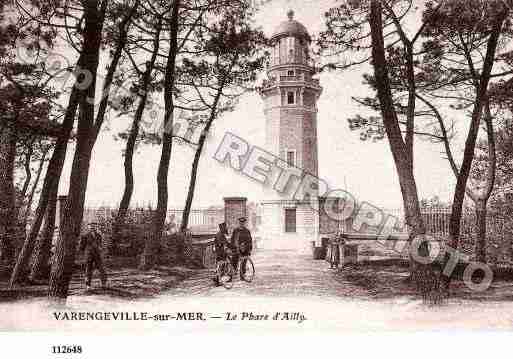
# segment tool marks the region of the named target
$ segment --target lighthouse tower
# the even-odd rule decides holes
[[[291,9],[287,14],[288,18],[277,27],[271,38],[271,60],[267,73],[268,80],[264,81],[260,94],[263,100],[266,120],[266,149],[283,160],[284,165],[296,169],[297,176],[291,177],[288,186],[289,190],[279,191],[271,186],[265,188],[260,212],[261,222],[261,234],[265,246],[278,247],[303,247],[318,237],[318,210],[312,208],[311,203],[304,203],[295,199],[295,188],[305,174],[318,175],[317,107],[317,102],[322,90],[318,79],[313,78],[314,70],[310,56],[311,39],[306,27],[294,19],[294,13]],[[275,172],[274,184],[281,174]]]

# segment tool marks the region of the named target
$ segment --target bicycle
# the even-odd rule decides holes
[[[228,254],[225,260],[219,261],[217,265],[216,272],[219,283],[223,285],[227,289],[231,289],[233,286],[233,278],[236,271],[231,262],[232,256]],[[249,283],[253,281],[255,275],[255,271],[254,264],[250,256],[240,256],[238,263],[239,273],[241,279]]]

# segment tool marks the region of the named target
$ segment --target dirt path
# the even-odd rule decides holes
[[[193,275],[165,293],[166,296],[184,296],[193,295],[221,297],[249,297],[254,296],[277,297],[310,297],[341,298],[370,300],[393,299],[409,300],[418,299],[414,289],[407,281],[409,275],[407,264],[402,264],[398,261],[373,261],[337,270],[330,269],[328,263],[323,260],[313,260],[310,254],[301,253],[291,250],[261,250],[252,255],[256,270],[256,275],[253,283],[247,283],[237,279],[232,289],[228,290],[222,287],[215,287],[211,279],[212,273],[208,271]],[[458,300],[480,301],[484,300],[497,301],[510,301],[513,295],[513,282],[506,280],[496,280],[486,292],[475,292],[466,287],[463,282],[454,280],[451,287],[451,298]]]
[[[246,283],[237,279],[232,289],[228,290],[222,287],[216,288],[208,277],[203,273],[184,281],[171,291],[165,293],[172,296],[177,295],[234,296],[262,296],[293,297],[304,296],[327,297],[345,296],[369,298],[383,290],[383,287],[389,287],[389,291],[382,293],[382,297],[393,294],[398,294],[408,295],[413,294],[404,282],[407,273],[401,268],[391,266],[378,274],[374,268],[369,268],[368,271],[362,268],[346,268],[342,270],[331,270],[327,262],[322,260],[313,260],[311,255],[290,250],[260,250],[254,254],[253,259],[256,270],[256,275],[253,283]],[[375,279],[383,274],[383,278]]]

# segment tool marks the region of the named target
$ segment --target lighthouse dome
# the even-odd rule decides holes
[[[304,38],[310,41],[311,39],[309,34],[305,26],[298,21],[294,20],[294,13],[291,9],[287,14],[288,20],[282,22],[275,30],[271,39],[271,40],[275,40],[282,37],[295,37]]]

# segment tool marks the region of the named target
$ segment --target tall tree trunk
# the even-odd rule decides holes
[[[96,118],[95,129],[95,141],[99,133],[105,117],[110,95],[110,87],[114,79],[114,76],[128,39],[128,32],[131,19],[134,16],[139,5],[139,0],[136,0],[134,4],[126,15],[119,24],[118,28],[119,32],[111,62],[108,68],[108,71],[106,76],[101,100]],[[114,230],[113,240],[109,249],[111,253],[116,251],[116,242],[118,229],[115,225]]]
[[[486,263],[486,227],[487,207],[485,201],[480,200],[475,202],[476,222],[477,227],[476,248],[476,260],[482,263]]]
[[[19,281],[24,281],[26,278],[26,269],[34,248],[35,243],[41,227],[51,196],[58,189],[66,155],[69,138],[74,125],[74,121],[79,99],[79,92],[77,87],[74,87],[71,92],[66,111],[62,125],[62,132],[56,142],[51,159],[50,159],[35,215],[30,231],[25,241],[10,279],[10,285],[11,287]],[[78,63],[79,67],[81,63],[79,59]]]
[[[33,149],[33,145],[34,141],[32,141],[32,142],[29,146],[29,148],[25,156],[24,166],[25,172],[25,179],[20,195],[20,200],[17,208],[21,208],[22,206],[32,178],[31,163],[34,150]]]
[[[16,147],[17,137],[13,126],[6,126],[0,134],[0,261],[12,263],[15,254],[14,247],[14,238],[16,231],[16,207],[14,181],[14,165],[16,154]]]
[[[157,207],[153,215],[152,227],[152,232],[146,240],[146,244],[141,259],[141,269],[145,270],[150,269],[155,265],[157,254],[159,248],[167,212],[168,198],[168,174],[172,149],[174,101],[173,97],[175,81],[175,67],[178,48],[178,35],[180,0],[175,0],[173,4],[172,15],[170,22],[170,47],[166,66],[166,70],[164,84],[165,89],[164,91],[165,113],[163,128],[164,128],[161,155],[157,177],[158,194]]]
[[[476,250],[476,260],[486,264],[487,223],[487,203],[493,191],[495,183],[497,162],[495,133],[493,123],[493,117],[490,108],[490,100],[487,100],[484,107],[484,119],[486,123],[488,154],[488,164],[485,183],[481,192],[471,196],[475,203],[477,227]]]
[[[194,196],[197,177],[198,167],[202,152],[207,136],[216,117],[218,104],[225,84],[226,77],[223,77],[212,106],[209,118],[204,129],[201,133],[192,166],[190,180],[186,202],[182,217],[180,231],[184,233],[188,226],[188,222]],[[235,56],[232,65],[233,66],[237,60],[237,56]]]
[[[496,154],[495,135],[493,123],[493,118],[490,108],[490,99],[485,102],[484,110],[485,114],[484,119],[486,123],[488,146],[488,156],[487,160],[488,164],[487,172],[485,178],[485,183],[482,191],[475,191],[467,185],[466,193],[472,200],[475,206],[477,235],[476,240],[476,259],[481,262],[485,263],[486,257],[486,226],[487,204],[494,187],[496,175]],[[439,123],[442,138],[448,160],[455,177],[458,178],[460,171],[452,153],[446,128],[442,117],[438,110],[428,101],[424,97],[417,95],[421,100],[432,109]]]
[[[48,275],[48,268],[51,252],[52,243],[55,231],[56,211],[57,206],[58,184],[56,181],[49,195],[45,218],[45,224],[42,232],[37,241],[34,254],[32,258],[30,273],[30,280],[35,281]]]
[[[157,207],[153,214],[152,227],[153,225],[152,232],[146,242],[143,254],[141,260],[140,268],[143,270],[149,270],[156,264],[158,251],[159,251],[163,228],[164,228],[167,211],[168,193],[167,182],[170,163],[172,144],[172,139],[170,136],[164,135],[162,146],[161,155],[157,177],[158,195]]]
[[[134,4],[126,15],[121,21],[118,26],[119,32],[111,62],[108,67],[103,86],[102,95],[96,116],[96,119],[93,125],[94,131],[92,141],[95,142],[103,124],[110,97],[110,88],[113,82],[115,73],[127,42],[130,23],[139,5],[140,0],[136,0]],[[105,3],[109,0],[102,0]],[[103,25],[103,19],[102,21],[102,27]],[[101,34],[99,34],[100,38]]]
[[[96,83],[104,19],[108,0],[101,1],[101,6],[99,0],[88,0],[85,9],[85,15],[84,42],[82,55],[84,59],[84,70],[91,74],[92,81],[88,88],[84,90],[80,100],[80,112],[77,135],[77,144],[70,179],[70,188],[66,205],[63,216],[61,235],[57,244],[50,277],[49,297],[58,300],[65,300],[68,294],[69,284],[73,273],[76,251],[76,246],[80,233],[83,217],[85,199],[92,151],[102,127],[110,97],[110,90],[118,64],[127,41],[129,24],[140,2],[136,1],[126,16],[119,24],[119,35],[114,53],[105,78],[101,99],[96,117],[94,106]]]
[[[482,72],[479,78],[469,131],[466,139],[462,164],[457,178],[452,207],[449,225],[449,245],[452,249],[457,250],[459,245],[460,230],[464,199],[471,167],[474,157],[476,142],[483,110],[487,96],[488,85],[495,60],[495,55],[504,22],[508,14],[508,9],[504,4],[502,11],[498,12],[488,39],[487,46],[487,50],[484,61]],[[442,275],[443,286],[446,291],[449,287],[451,277]],[[446,254],[445,264],[449,263],[450,257]]]
[[[113,230],[112,252],[116,252],[119,240],[121,228],[125,222],[133,193],[134,188],[133,159],[139,133],[140,129],[140,125],[144,111],[147,102],[149,85],[151,81],[151,76],[158,55],[162,22],[162,18],[160,18],[158,23],[153,45],[153,52],[150,60],[147,65],[142,81],[141,92],[142,94],[132,124],[126,147],[124,162],[125,186]]]
[[[26,214],[27,194],[28,190],[30,186],[32,179],[32,173],[31,164],[34,151],[33,144],[34,146],[35,139],[32,139],[31,143],[27,145],[29,147],[25,156],[24,162],[25,178],[22,188],[21,192],[16,195],[17,199],[16,204],[16,213],[15,215],[20,223],[21,210],[25,207],[24,218]]]
[[[77,141],[70,179],[70,187],[68,195],[68,201],[63,216],[62,231],[56,246],[55,253],[52,263],[48,295],[52,299],[59,301],[65,300],[68,295],[69,286],[75,264],[76,246],[80,233],[83,216],[85,198],[88,180],[91,155],[96,138],[94,109],[96,81],[98,67],[104,17],[107,4],[106,0],[101,3],[101,9],[98,8],[99,0],[86,0],[84,7],[84,37],[82,54],[84,63],[83,70],[91,74],[91,82],[85,90],[81,90],[80,103],[80,109],[77,133]]]
[[[44,151],[42,154],[36,174],[36,178],[35,179],[28,198],[25,210],[23,222],[24,228],[28,222],[28,218],[30,214],[35,193],[39,185],[39,184],[44,166],[45,160],[46,162],[47,151]]]
[[[52,263],[52,267],[50,279],[49,298],[62,299],[67,298],[69,286],[75,262],[75,258],[76,246],[80,233],[83,216],[84,204],[89,172],[91,153],[92,149],[90,137],[92,133],[92,123],[91,118],[94,118],[93,111],[87,109],[88,105],[81,105],[84,109],[80,110],[77,142],[70,180],[70,188],[68,196],[68,202],[64,212],[64,218],[61,233],[57,242],[55,252]]]
[[[188,228],[188,222],[192,205],[195,189],[199,162],[204,144],[205,141],[203,133],[199,140],[198,147],[197,147],[192,165],[190,181],[184,210],[182,216],[182,220],[180,228],[180,231],[183,232]]]
[[[409,228],[409,243],[415,238],[426,234],[426,228],[421,214],[416,183],[413,170],[413,156],[411,143],[406,144],[403,139],[396,112],[394,107],[385,53],[382,16],[382,5],[380,0],[372,0],[370,10],[369,23],[371,28],[372,50],[372,57],[378,97],[384,125],[399,179],[407,224]],[[425,295],[432,290],[432,280],[433,274],[430,267],[412,260],[412,278],[416,281],[417,287]],[[419,249],[419,256],[424,257],[429,256],[428,244],[423,242]]]

